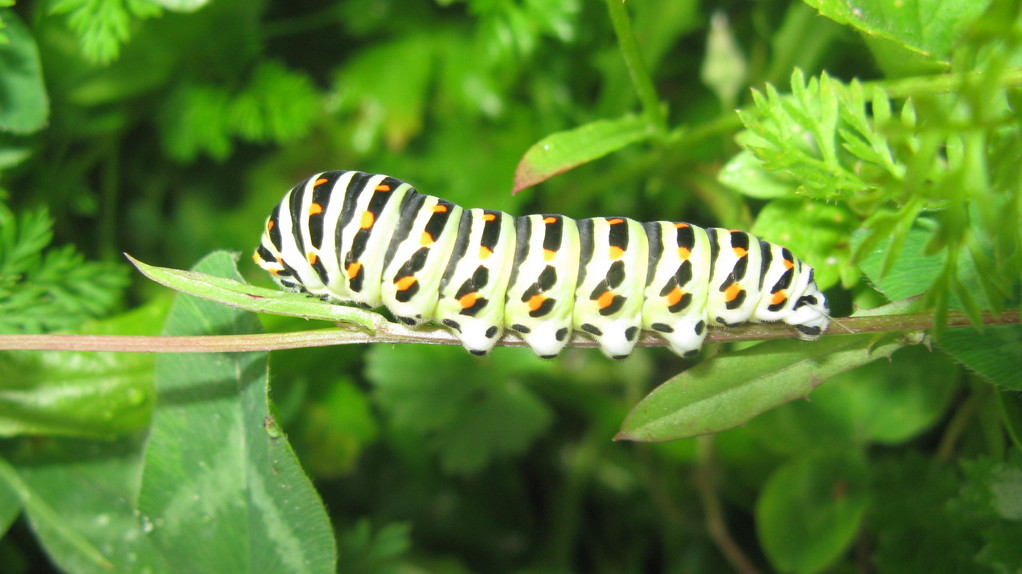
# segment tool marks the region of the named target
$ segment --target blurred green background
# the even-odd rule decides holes
[[[463,206],[584,216],[617,215],[747,229],[787,246],[813,266],[837,316],[923,292],[939,310],[1017,307],[1020,133],[1019,2],[867,1],[857,8],[827,1],[337,0],[0,0],[0,294],[0,333],[159,334],[175,295],[135,273],[120,253],[160,266],[188,269],[213,250],[240,251],[240,273],[253,283],[271,284],[249,260],[269,211],[291,186],[319,170],[355,169],[389,174]],[[662,349],[639,349],[627,361],[611,362],[594,350],[570,349],[557,361],[540,361],[523,349],[500,349],[480,360],[458,348],[378,345],[273,352],[269,359],[272,409],[243,408],[285,453],[289,440],[324,506],[311,494],[281,520],[292,525],[324,510],[330,522],[311,520],[301,544],[320,561],[275,564],[251,558],[281,540],[252,528],[242,544],[185,535],[141,543],[153,529],[145,510],[162,507],[158,484],[192,484],[199,469],[159,474],[168,459],[145,450],[150,420],[165,421],[152,381],[189,369],[138,355],[0,353],[0,571],[15,573],[62,571],[324,571],[336,546],[338,572],[1017,572],[1022,565],[1022,407],[1017,367],[1022,341],[1016,326],[978,339],[972,331],[942,341],[948,353],[968,345],[997,350],[999,358],[972,362],[916,346],[832,379],[808,400],[786,404],[724,433],[655,445],[612,441],[627,414],[651,389],[691,365]],[[603,121],[612,122],[572,170],[512,196],[518,162],[543,138]],[[161,434],[170,453],[191,439],[215,445],[224,438],[208,431]],[[262,328],[275,333],[314,328],[301,319],[262,316]],[[258,501],[238,504],[237,521],[266,509]],[[282,483],[301,491],[305,478],[280,470]],[[209,553],[174,559],[175,552],[209,543]],[[974,83],[940,84],[954,73],[977,74]],[[183,402],[201,408],[224,398],[215,393]],[[704,358],[748,345],[708,345]],[[249,561],[224,565],[216,556],[237,552]],[[859,106],[828,108],[832,92]],[[213,415],[192,412],[188,432]]]

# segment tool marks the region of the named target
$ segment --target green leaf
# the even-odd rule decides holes
[[[856,449],[824,455],[804,456],[791,460],[771,475],[757,501],[756,508],[757,531],[770,562],[778,571],[810,574],[820,571],[837,559],[850,545],[854,539],[866,510],[868,485],[865,461]]]
[[[133,18],[147,18],[160,15],[161,9],[157,4],[146,0],[54,0],[48,7],[53,14],[67,14],[70,26],[79,36],[82,52],[88,60],[100,64],[107,64],[119,56],[121,45],[129,39]]]
[[[919,228],[912,228],[906,235],[897,255],[897,263],[887,273],[883,273],[883,266],[894,246],[887,233],[881,236],[879,244],[864,252],[863,247],[867,237],[866,233],[857,233],[853,238],[853,246],[860,260],[859,266],[876,288],[892,301],[902,300],[925,292],[939,276],[943,268],[943,256],[926,253],[926,246],[932,236],[932,232]]]
[[[37,131],[46,124],[49,113],[49,100],[44,83],[38,49],[32,34],[13,11],[6,9],[0,9],[0,23],[6,23],[5,33],[8,37],[8,42],[0,42],[0,133],[7,132],[18,134],[25,134]]]
[[[816,387],[833,376],[890,354],[905,345],[900,341],[876,341],[874,336],[834,336],[811,342],[790,340],[769,342],[707,360],[662,384],[641,401],[629,414],[616,438],[649,442],[665,441],[717,432],[743,424],[758,414],[792,400],[808,396]]]
[[[913,50],[922,51],[939,60],[947,59],[965,27],[986,10],[991,0],[978,0],[963,2],[952,0],[904,0],[897,2],[882,0],[865,0],[852,3],[844,0],[806,0],[807,4],[819,10],[821,14],[840,23],[849,25],[870,36],[877,36],[895,41]]]
[[[438,454],[445,472],[459,474],[473,474],[495,459],[520,453],[551,423],[550,409],[520,380],[527,373],[546,370],[548,366],[526,349],[506,349],[483,358],[475,358],[456,348],[391,347],[376,345],[369,352],[366,375],[374,385],[374,395],[381,407],[389,416],[394,427],[411,434],[426,448]]]
[[[770,199],[790,197],[795,192],[796,183],[785,179],[780,172],[766,170],[761,162],[751,151],[743,150],[731,158],[718,175],[718,180],[722,183],[749,197],[757,199]]]
[[[234,279],[194,272],[151,266],[125,255],[147,277],[172,289],[239,309],[336,322],[340,321],[354,323],[371,330],[382,321],[387,321],[382,315],[361,309],[327,302],[301,294],[253,286]]]
[[[962,329],[950,330],[943,332],[937,345],[964,365],[993,383],[1005,388],[1022,391],[1022,370],[1018,369],[1022,362],[1022,326],[1018,325],[984,326],[983,333],[978,333],[972,329]]]
[[[25,434],[48,436],[110,437],[144,428],[148,423],[155,399],[153,383],[153,355],[128,353],[51,352],[24,352],[0,353],[0,436],[8,437]],[[166,311],[163,304],[152,304],[118,317],[86,325],[76,333],[83,335],[153,335]]]
[[[7,480],[0,480],[0,538],[3,538],[14,521],[20,515],[22,508],[22,504],[21,499],[18,495],[17,490],[10,485]]]
[[[594,160],[632,144],[652,137],[655,133],[644,116],[627,115],[613,120],[600,120],[566,131],[555,133],[544,138],[529,148],[518,164],[515,175],[513,193],[517,193],[577,166]]]
[[[740,90],[746,85],[748,73],[746,60],[734,37],[734,33],[724,12],[717,12],[713,15],[707,41],[706,56],[700,71],[700,78],[715,94],[720,101],[724,110],[732,110]]]
[[[145,470],[137,508],[151,528],[148,538],[164,552],[173,572],[334,572],[335,553],[333,536],[324,508],[268,409],[266,355],[262,353],[236,353],[232,354],[164,355],[157,360],[157,386],[161,401],[154,415],[145,455]],[[180,296],[169,315],[164,335],[237,334],[259,331],[255,316],[187,296]],[[196,266],[197,271],[238,277],[232,256],[222,252],[210,255]]]

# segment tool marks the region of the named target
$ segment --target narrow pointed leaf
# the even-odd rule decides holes
[[[172,289],[239,309],[337,322],[341,321],[354,323],[371,330],[377,325],[387,321],[382,315],[353,307],[329,303],[307,295],[253,286],[237,280],[213,276],[195,272],[151,266],[126,255],[129,260],[148,278]]]
[[[648,442],[665,441],[718,432],[743,424],[758,414],[784,403],[806,396],[828,378],[881,357],[886,357],[906,344],[899,340],[887,340],[878,344],[874,335],[832,336],[813,342],[791,340],[770,342],[708,360],[669,380],[652,392],[631,411],[616,438]]]
[[[577,166],[594,160],[632,144],[650,138],[654,132],[644,117],[630,115],[612,120],[599,120],[571,130],[556,133],[546,137],[530,147],[519,163],[515,175],[513,194],[517,193]]]

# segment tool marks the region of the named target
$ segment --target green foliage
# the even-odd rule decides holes
[[[128,40],[135,20],[154,17],[160,15],[161,11],[158,5],[148,0],[55,0],[49,4],[51,13],[66,15],[68,24],[78,34],[84,56],[93,62],[101,64],[109,63],[118,57],[122,44]]]
[[[238,90],[230,90],[216,85],[200,84],[185,84],[172,94],[162,112],[160,124],[163,144],[169,157],[187,163],[204,153],[220,161],[231,155],[234,137],[253,143],[288,143],[306,135],[317,118],[323,113],[321,96],[317,93],[306,75],[293,72],[276,62],[264,62],[257,66],[245,86]]]
[[[122,291],[127,283],[126,270],[106,263],[88,262],[72,245],[46,250],[52,239],[52,221],[44,210],[30,211],[20,217],[15,216],[7,207],[0,204],[0,306],[5,316],[0,325],[0,333],[39,333],[71,328],[89,318],[102,316],[111,312],[119,302]]]
[[[252,316],[181,296],[168,320],[166,290],[137,275],[123,298],[128,263],[95,263],[124,251],[161,267],[138,265],[145,275],[194,294],[258,312],[275,341],[335,335],[383,338],[390,328],[381,315],[239,282],[226,255],[213,257],[221,278],[176,271],[219,249],[238,250],[244,274],[257,277],[248,259],[269,210],[293,183],[320,169],[350,168],[389,173],[465,206],[582,216],[615,215],[741,228],[786,246],[814,266],[836,317],[902,313],[917,295],[937,311],[965,310],[982,329],[947,329],[927,348],[918,334],[830,335],[815,343],[709,344],[695,366],[658,349],[642,349],[621,363],[578,348],[549,363],[505,347],[480,360],[454,348],[382,344],[278,351],[267,366],[262,354],[165,355],[23,352],[0,355],[0,516],[0,562],[11,571],[45,571],[40,554],[62,571],[313,571],[364,572],[720,572],[748,565],[759,571],[1004,572],[1018,571],[1021,327],[983,325],[985,311],[1017,307],[1022,269],[1021,98],[1022,12],[1017,1],[876,0],[730,3],[712,17],[698,0],[663,2],[503,0],[269,2],[265,0],[61,0],[31,3],[0,0],[0,165],[0,275],[0,335],[64,330],[89,335],[258,332]],[[713,431],[713,435],[638,446],[611,438],[669,439]],[[267,404],[268,378],[278,405]]]

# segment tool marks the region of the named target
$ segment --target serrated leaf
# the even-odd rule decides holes
[[[147,277],[172,289],[239,309],[337,322],[342,321],[355,323],[369,329],[386,319],[379,314],[353,307],[329,303],[306,295],[248,285],[237,280],[194,272],[151,266],[126,255],[129,260]]]
[[[518,164],[515,175],[513,193],[517,193],[577,166],[594,160],[632,144],[650,138],[654,133],[644,116],[627,115],[613,120],[600,120],[566,131],[555,133],[544,138],[529,148]]]
[[[806,0],[807,4],[819,10],[821,14],[840,23],[849,25],[868,35],[878,36],[892,40],[910,49],[927,53],[938,59],[947,59],[963,28],[986,10],[990,0],[978,0],[967,2],[960,2],[952,0],[904,0],[897,2],[882,0],[867,0],[852,2],[841,0]]]
[[[967,367],[993,383],[1005,388],[1022,391],[1022,370],[1018,369],[1022,362],[1022,326],[1018,325],[985,326],[982,334],[970,329],[961,329],[945,331],[941,336],[937,344],[948,353]]]
[[[772,341],[705,361],[662,384],[641,401],[629,414],[616,438],[646,442],[658,442],[718,432],[743,424],[758,414],[784,403],[807,396],[819,385],[833,376],[882,357],[886,357],[906,344],[900,341],[878,341],[871,335],[826,337],[814,342],[792,341]]]
[[[754,142],[746,138],[742,145],[749,148],[738,153],[730,160],[718,174],[718,180],[722,183],[749,197],[757,199],[771,199],[788,197],[793,194],[795,186],[793,182],[783,180],[777,172],[765,169],[762,162],[749,149],[755,146]],[[749,135],[750,131],[743,133]]]
[[[157,361],[157,387],[162,397],[148,437],[138,510],[151,527],[148,538],[164,552],[172,571],[202,573],[237,572],[334,572],[335,550],[331,527],[320,499],[302,471],[286,439],[269,412],[267,398],[267,365],[265,353],[231,353],[223,354],[162,354]],[[181,295],[172,309],[163,334],[170,336],[249,333],[260,330],[255,317],[217,304]],[[233,257],[223,252],[211,254],[196,266],[197,271],[227,275],[239,280]]]
[[[808,574],[821,571],[841,555],[853,541],[867,508],[869,486],[865,461],[855,449],[827,454],[805,455],[790,461],[773,473],[761,493],[756,505],[757,532],[770,561],[778,571]]]
[[[37,131],[45,125],[49,115],[49,100],[44,83],[38,49],[31,33],[12,10],[0,8],[0,23],[6,23],[5,32],[8,42],[0,42],[0,132],[9,132],[19,134],[25,134]]]

